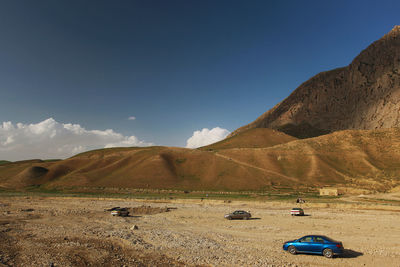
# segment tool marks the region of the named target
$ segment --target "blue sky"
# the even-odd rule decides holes
[[[125,136],[134,136],[141,140],[160,145],[184,146],[195,130],[219,127],[231,131],[252,121],[286,97],[303,82],[319,72],[347,65],[362,50],[400,23],[400,1],[206,1],[184,0],[134,1],[15,1],[0,2],[0,122],[31,124],[52,118],[59,123],[78,124],[85,129],[112,130]],[[127,120],[132,115],[136,120]]]

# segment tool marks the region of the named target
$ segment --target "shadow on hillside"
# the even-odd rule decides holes
[[[129,215],[125,217],[134,218],[140,218],[143,216],[135,215]]]
[[[237,218],[233,218],[229,220],[236,221],[240,221],[255,220],[259,220],[262,218],[256,217],[252,217],[247,219]]]
[[[343,258],[356,258],[363,255],[363,253],[349,249],[344,249],[344,251],[342,255],[338,257]]]

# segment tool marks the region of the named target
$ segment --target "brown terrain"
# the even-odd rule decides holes
[[[289,210],[297,204],[286,202],[253,202],[233,201],[229,203],[215,200],[178,200],[148,201],[143,208],[144,202],[136,200],[75,198],[13,197],[0,197],[0,266],[398,266],[400,259],[400,230],[398,226],[400,206],[394,204],[400,202],[400,194],[392,195],[391,203],[376,204],[357,198],[327,203],[309,203],[301,204],[307,216],[293,217],[289,215]],[[307,234],[322,234],[343,242],[345,252],[343,256],[330,259],[315,255],[292,255],[282,250],[282,243]],[[252,220],[225,220],[223,215],[238,209],[250,210],[253,216]],[[115,206],[130,207],[133,212],[130,217],[112,217],[107,209]]]
[[[291,95],[251,123],[236,130],[232,136],[247,129],[256,128],[270,128],[279,130],[296,137],[303,138],[312,137],[340,130],[353,129],[375,129],[400,127],[400,26],[395,26],[389,33],[373,43],[358,55],[348,66],[320,73],[300,85]]]
[[[166,147],[122,148],[105,149],[86,152],[65,160],[46,162],[38,160],[0,164],[0,188],[23,190],[27,188],[55,188],[59,189],[100,188],[115,188],[160,189],[239,191],[243,190],[270,191],[288,190],[297,191],[316,191],[320,186],[334,185],[349,193],[386,192],[400,185],[400,169],[398,163],[400,159],[400,128],[374,130],[347,130],[307,139],[295,139],[280,132],[269,129],[252,129],[218,143],[199,149],[190,149]]]
[[[265,128],[253,128],[246,131],[241,132],[241,134],[232,136],[225,139],[219,142],[206,146],[200,148],[200,150],[210,151],[215,150],[221,149],[242,148],[263,148],[281,144],[289,142],[298,139],[282,132],[271,129]]]
[[[319,74],[303,84],[286,99],[252,123],[239,129],[225,140],[199,149],[167,147],[119,148],[89,151],[64,160],[52,161],[35,160],[15,162],[0,161],[0,266],[399,266],[400,231],[398,226],[400,211],[400,130],[399,125],[400,95],[400,27],[396,26],[392,31],[366,49],[347,67]],[[282,243],[312,233],[326,235],[343,242],[346,249],[344,256],[332,259],[308,255],[290,255],[282,250]],[[129,195],[132,199],[68,198],[58,192],[154,192],[160,189],[183,191],[194,199],[175,200],[168,197],[156,200],[135,200],[135,193]],[[245,201],[240,199],[212,200],[201,191],[254,191],[250,194],[263,197]],[[302,206],[308,216],[290,217],[289,210],[296,204],[289,200],[273,201],[271,194],[311,196]],[[316,198],[314,194],[321,186],[335,186],[346,194],[338,198]],[[239,209],[250,210],[254,219],[246,221],[228,221],[223,218],[224,214]],[[131,217],[113,217],[105,210],[117,206],[130,208]],[[55,198],[40,193],[52,191]]]

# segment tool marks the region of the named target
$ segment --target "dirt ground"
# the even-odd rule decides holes
[[[20,197],[0,197],[0,266],[400,266],[400,207],[376,206],[366,206],[355,204],[329,205],[325,204],[302,204],[307,216],[293,217],[289,215],[290,208],[297,205],[286,202],[242,202],[234,201],[228,204],[223,201],[177,200],[152,202],[148,201],[107,199]],[[343,256],[329,259],[316,255],[292,255],[282,250],[282,242],[300,237],[307,234],[322,234],[343,242],[346,251]],[[252,220],[225,220],[223,215],[237,209],[250,210],[253,216]],[[128,217],[113,217],[106,209],[117,206],[130,208],[135,212]]]

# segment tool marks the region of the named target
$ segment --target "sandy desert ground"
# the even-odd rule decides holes
[[[302,205],[309,216],[293,217],[289,215],[289,209],[296,205],[288,202],[245,202],[235,201],[228,203],[223,201],[177,200],[155,202],[134,200],[71,198],[46,198],[38,197],[0,197],[0,266],[400,266],[400,207],[374,205],[307,203]],[[315,255],[292,255],[282,250],[282,242],[313,233],[323,234],[343,242],[346,252],[342,257],[330,259]],[[150,209],[142,209],[128,217],[113,217],[103,209],[116,206],[125,207],[139,207],[143,205],[150,206]],[[223,214],[237,209],[250,210],[254,218],[250,220],[224,220]],[[138,229],[131,230],[133,225],[137,225]],[[168,212],[163,212],[167,207],[172,209]]]

